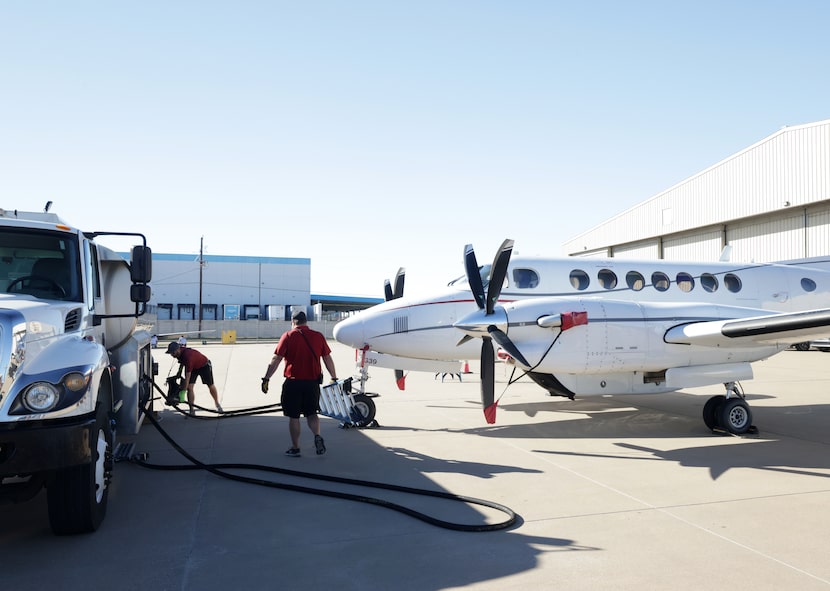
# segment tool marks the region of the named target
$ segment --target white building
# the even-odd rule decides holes
[[[566,242],[563,249],[568,255],[677,260],[717,260],[726,245],[731,247],[731,261],[766,262],[830,255],[830,119],[815,123],[785,128],[734,155]]]
[[[199,318],[198,311],[201,304],[202,320],[287,320],[292,307],[301,306],[306,308],[311,305],[310,282],[310,258],[296,258],[167,254],[153,252],[152,298],[148,307],[157,314],[158,320],[193,320]]]

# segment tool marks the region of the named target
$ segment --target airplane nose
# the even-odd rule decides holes
[[[361,348],[365,344],[364,329],[362,320],[355,316],[343,320],[339,322],[334,326],[333,335],[337,342],[356,348]]]

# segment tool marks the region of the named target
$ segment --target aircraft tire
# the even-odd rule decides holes
[[[356,409],[363,417],[357,424],[358,427],[364,427],[370,425],[374,420],[376,412],[376,407],[374,402],[370,397],[363,394],[357,394],[353,397]]]
[[[732,398],[725,401],[717,410],[717,415],[720,426],[729,432],[736,435],[740,435],[748,432],[752,425],[752,414],[748,405],[743,399],[737,398]]]
[[[713,430],[719,426],[719,407],[726,401],[726,397],[723,395],[717,395],[708,399],[703,408],[703,419],[708,429]]]

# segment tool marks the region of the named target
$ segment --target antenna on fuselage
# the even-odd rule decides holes
[[[719,258],[719,262],[730,262],[731,256],[731,252],[732,246],[727,244],[723,248],[722,252]]]

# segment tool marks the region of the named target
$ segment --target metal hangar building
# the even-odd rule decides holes
[[[746,262],[772,262],[830,255],[830,119],[819,122],[784,128],[743,150],[566,242],[563,247],[566,254],[573,256],[679,260],[718,260],[726,246],[730,246],[730,260]]]

